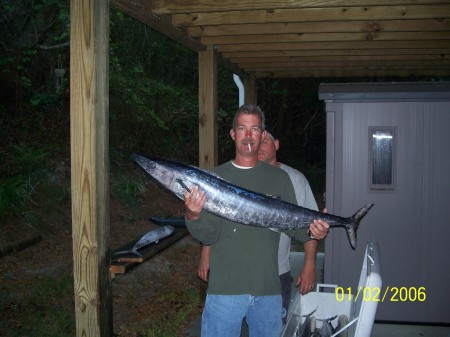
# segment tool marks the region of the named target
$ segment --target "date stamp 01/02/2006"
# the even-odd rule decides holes
[[[425,287],[400,287],[392,286],[394,287],[387,286],[384,290],[379,287],[363,287],[361,286],[357,288],[356,295],[353,295],[352,288],[336,287],[335,294],[337,302],[348,301],[357,302],[359,298],[364,301],[383,302],[387,301],[394,302],[424,302],[426,299],[426,291]]]

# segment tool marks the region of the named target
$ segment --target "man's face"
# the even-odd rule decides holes
[[[239,154],[244,155],[252,154],[253,155],[258,151],[262,138],[266,134],[261,129],[261,120],[259,116],[251,114],[242,114],[238,116],[236,121],[236,125],[235,129],[230,130],[230,134],[235,143],[236,150]]]
[[[258,154],[258,160],[267,162],[268,163],[272,164],[276,164],[276,152],[279,148],[279,144],[278,140],[273,140],[270,134],[267,133],[265,138],[263,139],[262,139]]]

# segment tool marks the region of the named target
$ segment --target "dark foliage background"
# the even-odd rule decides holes
[[[21,1],[1,0],[0,27],[3,33],[0,37],[0,122],[2,133],[0,140],[0,169],[1,177],[0,204],[4,200],[4,215],[17,200],[7,201],[14,197],[4,188],[11,179],[28,180],[29,189],[24,203],[31,198],[37,184],[49,179],[48,175],[62,165],[68,166],[70,157],[69,142],[70,53],[69,46],[69,0],[27,0]],[[110,148],[112,179],[124,173],[131,164],[129,154],[136,152],[173,159],[192,164],[198,164],[198,94],[197,55],[159,33],[111,7],[110,16]],[[322,106],[317,97],[318,80],[258,80],[258,102],[266,112],[270,126],[277,131],[281,142],[280,159],[304,171],[316,189],[323,190],[323,176],[325,149],[325,118]],[[229,71],[218,68],[218,99],[219,163],[231,159],[234,151],[229,135],[232,118],[238,105],[238,91]]]

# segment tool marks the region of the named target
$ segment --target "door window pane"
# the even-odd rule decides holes
[[[369,131],[370,143],[369,141],[370,147],[370,179],[371,179],[370,188],[376,190],[394,190],[394,166],[395,144],[395,132],[394,128],[371,128]]]

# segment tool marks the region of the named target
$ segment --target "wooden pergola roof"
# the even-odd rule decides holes
[[[448,0],[278,0],[224,0],[110,0],[112,5],[193,50],[201,51],[212,45],[218,53],[218,62],[238,74],[251,74],[258,78],[281,78],[294,77],[298,78],[367,77],[444,77],[450,75],[450,4]]]

